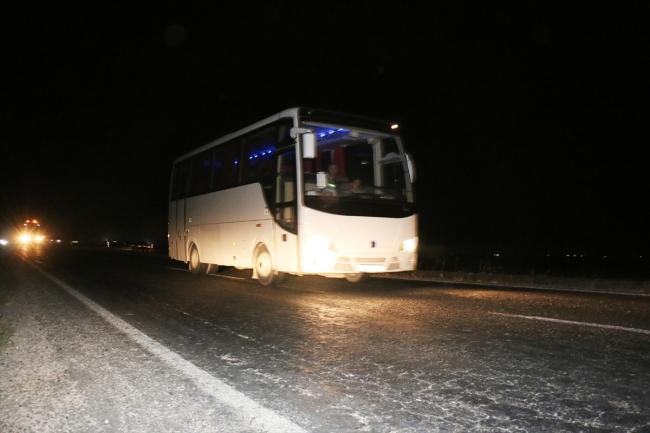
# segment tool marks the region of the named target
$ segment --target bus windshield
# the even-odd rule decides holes
[[[317,135],[317,154],[315,159],[303,159],[304,202],[306,206],[323,211],[337,214],[348,215],[392,217],[401,217],[413,214],[413,194],[406,166],[403,149],[397,137],[383,133],[358,130],[347,127],[310,122],[303,124]]]

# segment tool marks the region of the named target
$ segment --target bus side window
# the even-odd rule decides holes
[[[293,124],[291,119],[283,119],[273,124],[251,133],[245,139],[243,156],[244,162],[244,169],[242,183],[262,182],[264,187],[268,189],[272,188],[273,170],[274,172],[273,161],[274,155],[277,149],[293,145],[290,135],[290,129]]]
[[[261,181],[265,177],[272,175],[272,162],[277,143],[276,142],[277,126],[273,126],[256,132],[246,138],[244,148],[245,165],[243,183],[248,183]]]
[[[212,190],[218,190],[223,188],[226,186],[226,182],[224,182],[225,175],[227,172],[225,152],[222,148],[216,148],[212,156],[211,165],[213,182],[212,186]]]
[[[176,200],[184,198],[187,194],[187,185],[189,170],[189,160],[185,160],[177,163],[174,167],[173,181],[172,188],[172,192],[171,196],[172,200]]]
[[[204,193],[209,191],[211,182],[211,168],[212,150],[208,150],[196,155],[191,158],[190,191],[190,195],[195,195]]]
[[[220,145],[216,147],[212,158],[212,173],[213,179],[212,190],[218,190],[228,188],[238,184],[238,178],[240,162],[241,146],[241,140],[234,140]]]

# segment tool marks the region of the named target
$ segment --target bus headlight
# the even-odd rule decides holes
[[[311,234],[313,235],[309,236],[307,242],[308,248],[314,252],[322,252],[328,250],[335,251],[335,248],[332,242],[326,237],[321,235],[315,234]]]
[[[318,234],[312,234],[307,236],[303,245],[303,265],[306,271],[319,272],[325,272],[333,267],[336,261],[337,255],[336,248],[329,238]]]
[[[37,243],[42,243],[44,241],[45,237],[42,235],[37,235],[34,237],[34,241]]]
[[[408,239],[403,241],[402,246],[402,250],[411,253],[415,252],[417,248],[418,244],[418,237],[413,237],[415,238]]]
[[[21,244],[28,244],[32,241],[32,237],[31,235],[27,233],[24,233],[20,235],[18,239]]]

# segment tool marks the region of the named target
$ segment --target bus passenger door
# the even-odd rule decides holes
[[[276,175],[274,189],[275,195],[274,199],[275,219],[278,225],[275,225],[274,235],[276,270],[287,272],[299,272],[298,265],[297,221],[296,178],[296,158],[293,146],[291,148],[285,151],[279,150],[277,156]]]
[[[177,259],[181,261],[187,261],[186,254],[187,249],[186,246],[186,211],[186,199],[180,199],[176,201],[176,251]]]
[[[189,172],[189,159],[178,163],[174,166],[172,178],[173,177],[169,210],[169,244],[170,256],[177,260],[186,261],[186,200]]]

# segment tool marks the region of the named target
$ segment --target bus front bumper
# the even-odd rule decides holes
[[[417,252],[410,253],[402,251],[371,257],[364,257],[352,254],[341,254],[331,251],[327,251],[322,253],[309,255],[303,258],[303,272],[317,274],[331,274],[374,273],[398,272],[415,270],[417,265]]]

